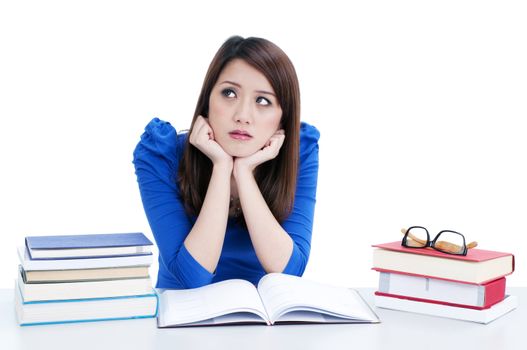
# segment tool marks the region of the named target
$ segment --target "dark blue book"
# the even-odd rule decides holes
[[[144,234],[139,233],[122,233],[100,234],[37,236],[28,236],[25,240],[27,249],[31,259],[58,259],[87,258],[140,255],[150,255],[153,244]]]

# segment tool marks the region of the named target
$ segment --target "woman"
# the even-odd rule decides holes
[[[177,134],[171,124],[155,118],[147,126],[134,152],[134,164],[145,211],[159,250],[158,288],[192,288],[231,278],[246,279],[256,284],[265,273],[275,272],[302,275],[309,256],[315,202],[318,168],[318,131],[314,127],[300,121],[300,97],[297,77],[293,65],[283,51],[271,42],[260,38],[243,38],[236,36],[228,39],[215,55],[207,72],[189,132]]]

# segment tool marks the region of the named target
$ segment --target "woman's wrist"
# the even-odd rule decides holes
[[[253,176],[253,169],[249,166],[240,161],[235,161],[233,165],[233,175],[235,179],[237,179],[246,176]]]
[[[213,170],[224,171],[230,173],[228,174],[232,173],[233,169],[233,165],[234,163],[232,159],[231,157],[231,159],[227,159],[219,161],[214,162],[213,165]]]

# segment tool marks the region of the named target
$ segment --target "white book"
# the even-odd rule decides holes
[[[28,284],[24,283],[21,272],[18,275],[18,285],[23,298],[26,302],[33,301],[65,300],[74,299],[101,298],[124,296],[131,296],[151,293],[152,287],[150,278],[141,278],[99,281],[66,282],[60,283],[44,283]]]
[[[51,283],[70,282],[93,281],[124,279],[135,278],[149,278],[149,265],[139,266],[110,267],[87,269],[52,270],[30,271],[24,271],[20,264],[20,268],[23,274],[24,282],[29,284],[38,283]]]
[[[149,294],[126,297],[102,298],[71,300],[45,301],[29,302],[24,300],[16,282],[15,289],[15,310],[18,323],[23,326],[64,323],[102,321],[124,319],[147,318],[156,317],[158,303],[157,296],[153,288]]]
[[[449,318],[486,324],[502,316],[515,309],[518,305],[518,301],[516,296],[507,295],[504,300],[494,305],[487,309],[479,310],[461,307],[450,306],[446,305],[402,299],[394,297],[375,295],[375,306],[381,308],[410,312]]]
[[[160,306],[158,317],[158,327],[198,326],[209,325],[258,323],[270,325],[282,323],[377,323],[381,321],[357,291],[348,288],[331,286],[311,281],[300,277],[277,273],[272,273],[263,277],[259,282],[257,287],[247,281],[239,279],[228,280],[193,289],[179,290],[159,290]]]
[[[378,293],[388,294],[412,299],[412,298],[459,305],[476,308],[486,308],[502,300],[505,295],[505,278],[501,278],[484,284],[471,284],[426,277],[387,272],[380,272]]]
[[[412,249],[401,246],[400,241],[376,245],[373,245],[379,249],[373,249],[373,268],[377,270],[386,271],[396,271],[404,273],[478,284],[494,280],[512,273],[515,266],[515,260],[513,254],[479,249],[470,249],[466,256],[447,254],[431,249]]]
[[[25,246],[20,246],[17,250],[20,263],[25,271],[56,270],[89,269],[95,268],[112,267],[137,266],[140,265],[150,265],[153,259],[151,253],[147,255],[127,256],[100,258],[83,258],[67,259],[45,260],[32,260]]]

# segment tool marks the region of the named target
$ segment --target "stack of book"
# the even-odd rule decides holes
[[[514,271],[514,258],[513,254],[479,249],[470,249],[466,256],[446,254],[432,249],[418,249],[402,247],[400,241],[389,243],[374,245],[373,260],[373,269],[380,272],[378,289],[375,293],[375,305],[378,307],[445,317],[487,324],[517,307],[517,297],[505,294],[506,277]]]
[[[38,236],[26,237],[24,246],[17,248],[20,262],[18,276],[15,285],[15,307],[19,325],[30,325],[155,317],[157,313],[158,297],[152,286],[148,270],[152,262],[151,241],[141,233],[125,233],[119,234],[64,235],[60,236]]]

